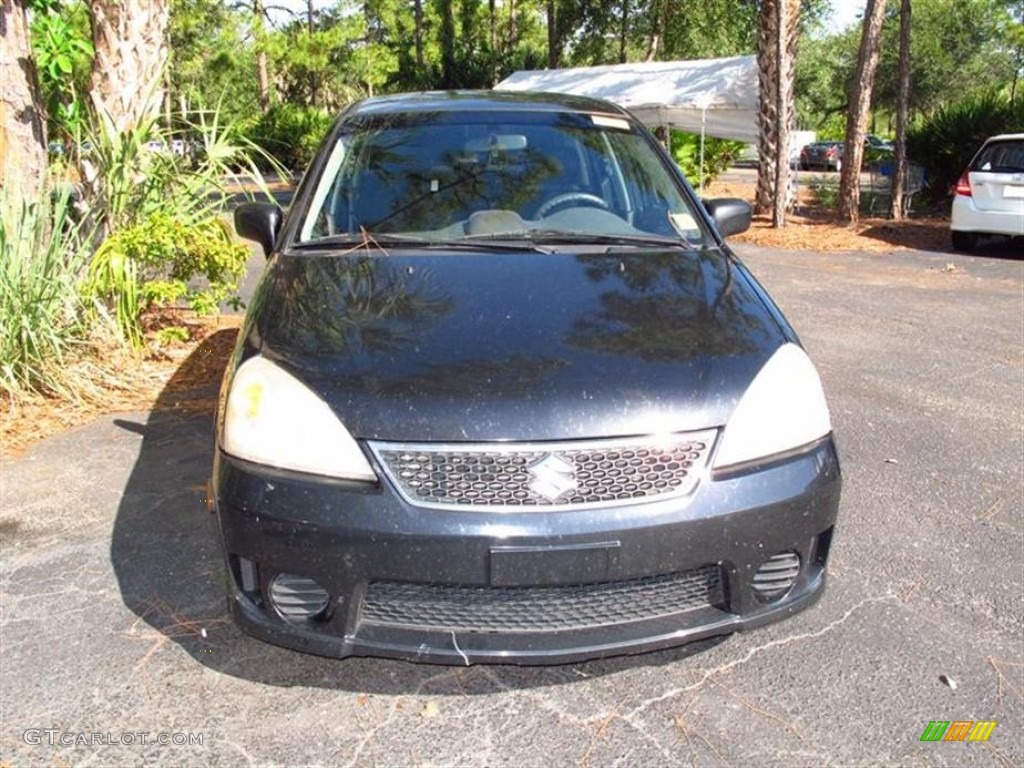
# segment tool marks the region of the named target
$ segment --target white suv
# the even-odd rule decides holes
[[[974,249],[980,234],[1024,236],[1024,134],[1006,134],[991,137],[982,146],[956,184],[951,223],[951,237],[953,249],[967,251]]]

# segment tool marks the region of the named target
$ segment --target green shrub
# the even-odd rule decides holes
[[[948,196],[951,188],[986,138],[1001,133],[1015,133],[1024,131],[1024,99],[1020,99],[1014,104],[1000,94],[987,94],[981,96],[969,97],[939,110],[920,125],[907,132],[907,152],[912,161],[924,167],[926,176],[926,194],[934,201]]]
[[[704,148],[704,170],[703,181],[706,186],[732,165],[747,146],[742,142],[706,136]],[[671,154],[694,187],[700,183],[700,135],[677,130],[671,130]]]
[[[249,250],[234,242],[230,231],[219,218],[227,192],[226,185],[237,178],[239,167],[269,196],[253,158],[262,157],[272,168],[276,164],[230,125],[223,125],[215,111],[182,131],[162,129],[154,121],[126,131],[118,131],[107,114],[95,114],[96,126],[89,138],[94,148],[83,159],[82,177],[88,182],[88,219],[100,243],[93,256],[84,290],[97,306],[112,313],[125,340],[137,347],[143,341],[139,315],[151,306],[165,306],[183,300],[198,311],[214,312],[220,302],[232,299]],[[170,152],[174,141],[186,136],[198,145],[191,159]],[[206,281],[201,289],[192,284],[197,278]]]
[[[274,158],[286,168],[299,171],[304,170],[310,163],[317,149],[333,124],[333,117],[325,110],[286,103],[273,105],[250,130],[251,140],[268,155]]]
[[[69,196],[63,193],[52,202],[28,203],[5,195],[0,202],[0,390],[12,398],[26,390],[67,392],[62,366],[67,352],[81,335],[82,304],[76,289],[76,280],[87,259],[79,228],[72,223]]]
[[[89,267],[87,294],[113,306],[117,322],[127,340],[136,345],[141,344],[142,331],[138,318],[149,308],[167,306],[183,301],[200,314],[215,314],[221,302],[233,300],[250,253],[248,246],[234,240],[229,229],[222,219],[214,217],[198,222],[184,222],[163,213],[155,213],[142,223],[119,230],[106,239],[98,249]]]

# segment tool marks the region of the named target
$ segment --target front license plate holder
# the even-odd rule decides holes
[[[620,546],[618,541],[599,542],[565,545],[522,546],[518,545],[498,546],[490,548],[490,583],[494,586],[552,586],[594,583],[612,580],[617,570]]]

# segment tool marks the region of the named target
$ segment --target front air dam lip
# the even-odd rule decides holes
[[[489,664],[513,664],[525,666],[559,665],[621,655],[634,655],[673,647],[735,632],[751,630],[784,619],[813,605],[822,597],[826,579],[825,568],[818,568],[815,577],[809,580],[799,594],[792,593],[785,601],[746,619],[709,608],[701,617],[707,622],[693,627],[680,628],[663,619],[663,626],[650,625],[643,638],[629,637],[625,632],[607,631],[604,642],[597,642],[581,633],[578,638],[569,633],[530,641],[529,646],[503,649],[483,648],[472,645],[473,637],[462,633],[361,632],[356,636],[337,637],[281,625],[267,618],[237,587],[229,598],[229,606],[233,619],[247,634],[260,640],[294,650],[332,658],[359,657],[380,657],[410,661],[451,665]]]
[[[218,454],[215,465],[218,518],[228,559],[244,557],[258,564],[260,589],[244,593],[233,573],[228,596],[232,616],[247,633],[274,644],[326,656],[378,656],[452,664],[479,663],[555,664],[611,655],[638,653],[753,628],[788,616],[815,603],[824,587],[828,545],[837,514],[841,481],[834,443],[829,437],[805,453],[740,476],[704,481],[686,505],[663,502],[550,514],[425,510],[408,505],[390,486],[319,480],[290,473],[273,472]],[[620,553],[606,575],[611,581],[682,572],[709,564],[720,564],[725,582],[725,603],[649,620],[560,632],[484,633],[442,631],[375,624],[361,617],[361,598],[372,580],[488,587],[491,582],[489,556],[492,546],[585,543],[618,540]],[[332,595],[332,611],[324,622],[289,623],[276,616],[261,597],[267,581],[279,572],[298,573],[322,583]],[[756,599],[749,584],[764,559],[783,551],[797,551],[805,567],[787,596],[767,605]]]

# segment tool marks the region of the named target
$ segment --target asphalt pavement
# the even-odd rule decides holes
[[[170,391],[153,412],[116,414],[38,444],[21,457],[0,461],[0,766],[125,765],[185,766],[306,765],[440,766],[769,765],[1023,765],[1024,746],[1024,261],[1004,258],[909,252],[884,255],[796,253],[749,247],[737,249],[781,305],[820,368],[830,402],[846,478],[827,592],[817,606],[785,622],[748,633],[665,652],[550,668],[490,666],[451,668],[371,659],[329,660],[278,649],[243,636],[227,619],[216,530],[204,501],[212,447],[211,413],[179,413]],[[922,732],[933,721],[994,720],[997,724],[987,743],[921,742]]]

